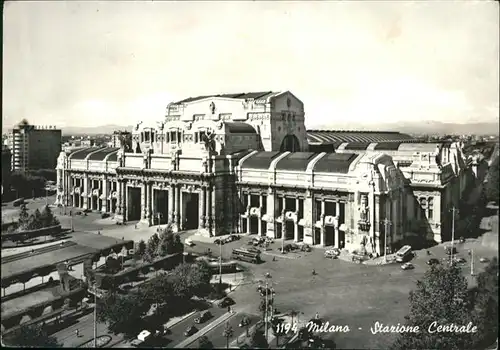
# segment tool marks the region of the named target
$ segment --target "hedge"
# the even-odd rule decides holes
[[[24,237],[25,240],[42,236],[51,235],[55,235],[61,233],[62,229],[60,224],[53,226],[36,230],[25,231],[9,233],[2,233],[1,237],[3,242],[3,240]]]

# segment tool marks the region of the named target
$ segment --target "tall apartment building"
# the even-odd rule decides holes
[[[1,176],[2,195],[4,194],[2,193],[9,191],[10,187],[11,179],[11,152],[7,146],[3,145],[2,148],[2,159]]]
[[[62,131],[54,126],[42,126],[32,125],[25,123],[20,123],[11,130],[9,134],[9,147],[12,153],[12,171],[21,171],[41,169],[54,169],[57,164],[57,158],[61,150]]]

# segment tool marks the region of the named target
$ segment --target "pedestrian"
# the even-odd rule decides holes
[[[276,261],[276,257],[274,255],[273,257],[273,261]]]
[[[314,268],[312,271],[312,275],[316,275],[316,272]]]
[[[231,307],[229,305],[227,309],[228,313],[232,312],[231,311]]]
[[[316,313],[315,315],[315,319],[319,319],[319,313]]]
[[[135,224],[135,229],[137,229],[137,224]]]
[[[77,328],[75,331],[76,336],[79,337],[80,336],[79,331]]]

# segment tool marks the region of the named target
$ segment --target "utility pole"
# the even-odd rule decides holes
[[[454,253],[454,249],[455,231],[455,213],[458,212],[458,209],[454,208],[456,207],[454,205],[451,210],[452,214],[452,234],[451,245],[450,264],[453,262]]]
[[[45,189],[45,203],[47,207],[48,205],[47,190],[47,188],[45,188]]]
[[[391,221],[386,218],[383,220],[384,228],[384,236],[385,234],[384,243],[384,262],[387,263],[387,235],[389,228],[390,225],[392,224]]]

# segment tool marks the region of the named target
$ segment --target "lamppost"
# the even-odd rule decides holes
[[[456,211],[458,214],[458,209],[454,208],[456,207],[454,205],[450,211],[452,212],[452,234],[451,245],[450,264],[453,262],[454,252],[454,247],[455,229],[455,215]]]
[[[94,340],[93,342],[94,348],[97,348],[97,289],[95,283],[94,285],[94,330]]]
[[[392,224],[391,221],[386,218],[383,220],[384,228],[384,262],[387,263],[387,235],[389,228],[390,225]]]

